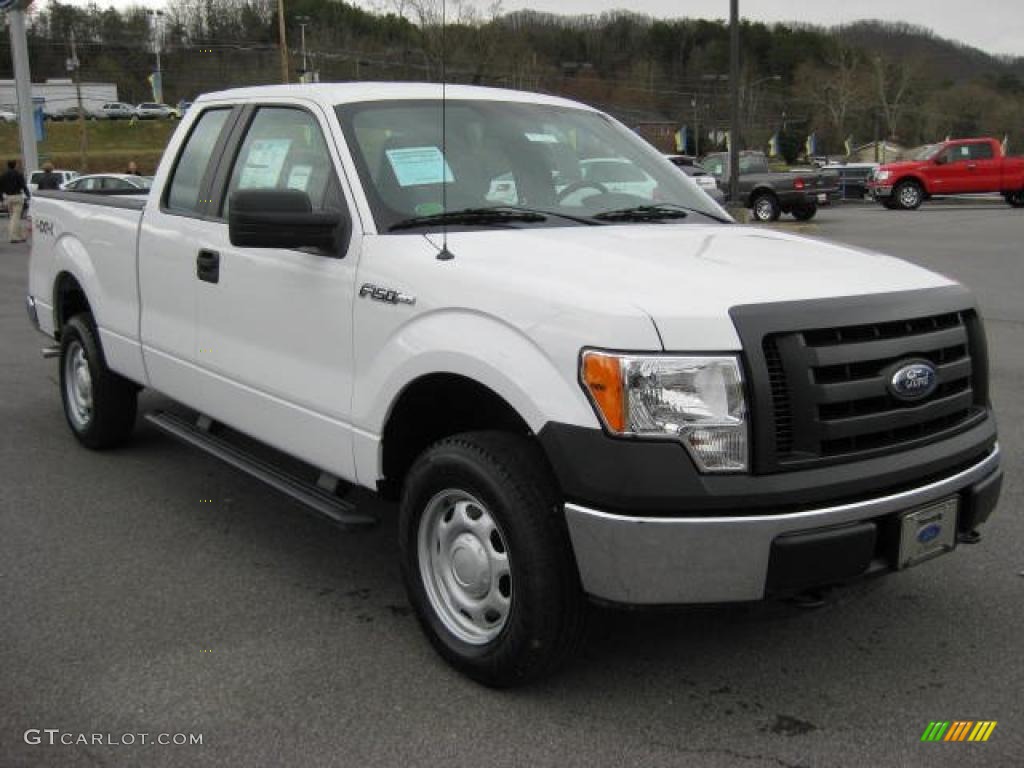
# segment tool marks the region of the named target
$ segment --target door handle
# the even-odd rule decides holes
[[[966,167],[970,170],[975,170],[977,166],[976,163],[968,163]]]
[[[196,265],[196,274],[198,279],[206,282],[215,283],[219,283],[219,270],[220,256],[218,252],[207,249],[200,249],[197,256]]]

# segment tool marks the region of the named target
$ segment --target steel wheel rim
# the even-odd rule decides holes
[[[770,201],[761,198],[757,203],[755,210],[758,219],[762,221],[770,221],[772,208]]]
[[[438,493],[428,502],[420,519],[418,534],[418,557],[421,580],[435,614],[449,632],[462,641],[474,645],[483,645],[495,639],[506,626],[512,608],[512,577],[505,536],[485,505],[466,491],[448,488]]]
[[[912,207],[916,205],[918,201],[918,194],[916,189],[913,185],[908,185],[901,190],[900,195],[901,202],[908,207]]]
[[[86,429],[92,420],[93,406],[93,395],[91,374],[84,348],[79,341],[75,340],[69,343],[66,351],[64,365],[64,374],[65,390],[69,416],[76,427],[80,430]]]

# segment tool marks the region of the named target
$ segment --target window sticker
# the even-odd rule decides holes
[[[405,187],[438,184],[442,182],[451,183],[454,179],[451,168],[437,146],[426,146],[386,150],[386,154],[400,186]]]
[[[276,187],[285,160],[292,143],[292,139],[266,139],[253,141],[247,159],[240,176],[238,188],[243,189]]]
[[[524,134],[530,142],[556,144],[560,141],[555,135],[548,133],[532,133],[528,132]]]
[[[287,188],[303,191],[307,190],[312,172],[312,165],[294,165],[291,170],[287,182]]]

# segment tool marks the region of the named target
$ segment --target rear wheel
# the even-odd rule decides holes
[[[793,217],[799,221],[809,221],[817,214],[817,206],[813,205],[807,205],[794,208],[791,212]]]
[[[900,208],[906,210],[915,210],[920,206],[924,198],[923,190],[918,182],[911,180],[900,182],[895,188],[893,194]]]
[[[137,412],[137,388],[135,384],[108,369],[102,351],[91,315],[83,313],[71,318],[61,330],[60,385],[65,416],[73,434],[84,445],[92,449],[102,449],[114,447],[126,441],[133,431]]]
[[[1018,208],[1024,207],[1024,190],[1006,193],[1005,198],[1007,202],[1011,207]]]
[[[410,470],[404,486],[400,514],[401,565],[408,594],[421,626],[440,655],[466,675],[488,686],[505,687],[520,684],[554,671],[570,656],[581,634],[585,608],[559,495],[550,471],[537,445],[522,436],[495,432],[471,432],[444,439],[425,451]]]
[[[754,219],[760,222],[772,222],[779,219],[781,212],[779,203],[775,195],[768,193],[759,193],[753,198],[751,206]]]

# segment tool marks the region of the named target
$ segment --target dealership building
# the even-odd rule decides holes
[[[43,109],[46,114],[52,114],[78,104],[77,90],[73,80],[66,78],[52,78],[40,83],[33,83],[31,87],[33,101],[43,104]],[[118,101],[117,85],[109,83],[84,82],[80,85],[83,107],[90,112],[98,110],[103,104]],[[0,108],[17,112],[17,99],[14,79],[0,80]]]

